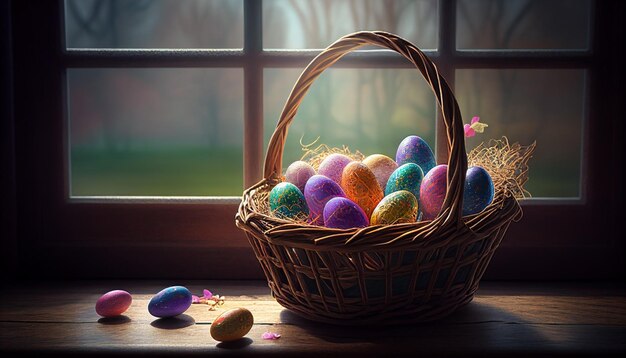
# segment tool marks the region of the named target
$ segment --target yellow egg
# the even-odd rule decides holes
[[[404,190],[400,190],[385,196],[375,208],[371,216],[370,225],[383,224],[394,224],[412,222],[416,221],[418,213],[418,202],[415,196],[411,192]]]
[[[236,308],[224,312],[215,319],[211,325],[210,330],[211,336],[217,341],[227,342],[239,339],[246,335],[250,330],[254,322],[252,314],[250,311],[244,308]]]
[[[374,154],[365,158],[362,162],[364,164],[373,172],[382,190],[384,191],[386,187],[388,180],[390,176],[398,167],[397,163],[389,157],[381,154]]]
[[[360,206],[368,217],[372,214],[372,212],[381,199],[383,198],[384,194],[374,174],[364,163],[354,161],[348,164],[344,169],[342,174],[341,185],[347,197]]]

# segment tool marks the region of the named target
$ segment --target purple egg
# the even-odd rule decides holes
[[[335,153],[326,157],[320,164],[318,170],[318,174],[323,175],[333,180],[336,184],[341,184],[341,178],[343,171],[347,164],[353,161],[352,159],[345,155],[337,153]]]
[[[288,167],[285,173],[285,180],[290,183],[294,184],[303,193],[306,183],[310,177],[316,174],[315,170],[311,165],[303,161],[295,161]]]
[[[442,207],[445,197],[447,189],[447,165],[443,164],[435,167],[427,173],[421,183],[420,190],[420,208],[423,215],[421,220],[432,220],[438,215]]]
[[[100,297],[97,301],[95,308],[97,314],[103,317],[113,317],[118,316],[125,312],[130,306],[132,302],[132,298],[131,294],[126,291],[122,290],[114,290],[106,293]]]
[[[493,201],[494,193],[494,185],[492,179],[489,174],[484,168],[477,166],[469,167],[466,173],[466,177],[464,189],[463,202],[463,215],[470,215],[478,213],[482,211]]]
[[[191,306],[192,300],[192,294],[186,287],[180,286],[172,286],[162,290],[154,296],[153,296],[148,305],[148,310],[151,315],[162,318],[176,316],[183,313]]]
[[[345,194],[342,188],[334,180],[322,175],[313,175],[307,182],[305,186],[304,195],[308,206],[312,224],[317,225],[324,225],[323,216],[323,211],[325,206],[328,201],[335,197],[345,197]]]
[[[415,135],[412,135],[407,137],[399,144],[396,155],[396,161],[399,167],[407,163],[416,163],[423,171],[426,175],[436,164],[435,158],[432,150],[428,144],[421,138]]]
[[[360,227],[364,227],[369,225],[369,221],[364,211],[355,203],[349,199],[342,197],[335,197],[328,201],[325,206],[323,211],[324,223],[326,227],[333,228],[346,229]]]

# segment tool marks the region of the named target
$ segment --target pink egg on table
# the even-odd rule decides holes
[[[420,190],[420,208],[423,215],[422,220],[432,220],[438,215],[442,207],[445,197],[447,189],[447,165],[442,164],[436,166],[427,173],[421,183]]]
[[[341,184],[341,179],[344,168],[351,162],[354,160],[345,155],[337,153],[333,153],[326,157],[320,164],[318,170],[318,174],[323,175],[333,180],[336,184]]]
[[[131,294],[126,291],[122,290],[114,290],[106,293],[100,297],[96,303],[95,309],[97,314],[103,317],[113,317],[118,316],[125,312],[130,306],[132,302],[132,298]]]
[[[285,180],[290,183],[294,184],[303,193],[306,183],[310,177],[316,174],[315,170],[311,165],[303,161],[295,161],[288,167],[285,173]]]

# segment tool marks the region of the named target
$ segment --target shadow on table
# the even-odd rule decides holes
[[[415,354],[425,353],[439,355],[462,354],[469,356],[477,356],[497,354],[519,354],[535,352],[555,344],[550,339],[519,317],[511,313],[484,303],[471,302],[446,318],[434,322],[388,326],[381,325],[359,326],[341,326],[309,321],[286,309],[282,311],[280,316],[283,323],[297,325],[319,339],[332,343],[363,343],[363,352],[368,353],[382,353]]]
[[[150,323],[155,328],[172,330],[173,329],[179,329],[187,327],[195,324],[194,318],[186,314],[182,314],[174,317],[160,318],[155,320]]]

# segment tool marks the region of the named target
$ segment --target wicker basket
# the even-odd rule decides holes
[[[383,323],[388,324],[431,321],[445,316],[471,301],[488,264],[511,221],[522,213],[515,197],[497,187],[494,201],[482,213],[462,218],[462,200],[467,161],[462,120],[455,97],[433,62],[411,43],[395,35],[383,32],[358,32],[341,38],[315,57],[300,76],[291,92],[269,144],[265,160],[264,179],[245,191],[236,218],[236,225],[245,231],[264,272],[273,295],[281,305],[308,319],[337,324]],[[430,85],[441,108],[448,136],[448,191],[440,214],[431,221],[343,230],[299,224],[270,216],[264,203],[270,190],[281,181],[282,155],[288,128],[301,102],[314,80],[326,69],[346,54],[364,45],[374,45],[394,50],[412,62]]]

